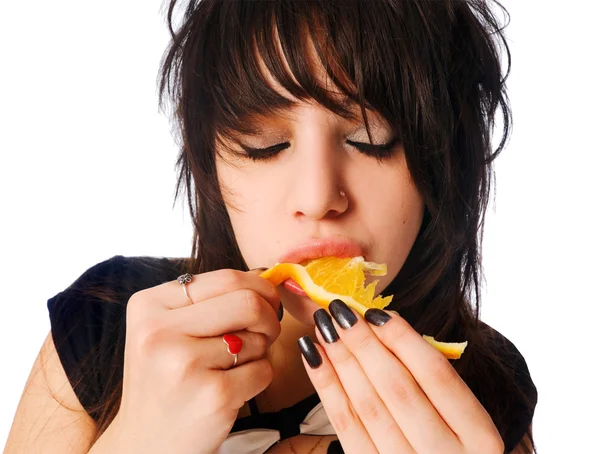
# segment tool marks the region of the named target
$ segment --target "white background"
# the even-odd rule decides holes
[[[191,226],[181,201],[171,208],[175,185],[175,148],[166,116],[158,112],[155,79],[167,36],[158,1],[108,0],[97,2],[41,1],[5,2],[0,8],[0,166],[1,228],[0,407],[0,447],[4,445],[29,370],[49,328],[46,301],[72,283],[87,268],[114,255],[186,256],[191,245]],[[496,163],[497,196],[488,213],[483,253],[487,284],[484,295],[483,319],[514,342],[526,359],[540,396],[534,419],[534,437],[541,453],[600,452],[597,432],[599,399],[597,367],[598,265],[600,223],[598,219],[599,112],[598,75],[592,65],[600,52],[595,1],[504,1],[513,19],[507,30],[513,56],[513,71],[508,81],[515,123],[510,143]]]

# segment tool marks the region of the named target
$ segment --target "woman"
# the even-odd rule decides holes
[[[68,288],[48,301],[52,330],[42,348],[16,414],[6,452],[166,452],[275,453],[292,452],[403,453],[532,452],[531,425],[537,394],[523,358],[509,341],[479,320],[480,242],[494,159],[504,146],[511,125],[500,58],[504,35],[484,0],[458,1],[200,1],[187,4],[182,24],[175,31],[172,17],[178,2],[172,0],[167,14],[173,38],[161,68],[161,104],[171,99],[181,138],[179,190],[186,190],[195,230],[191,257],[184,259],[116,256],[89,269]],[[363,318],[337,300],[325,312],[290,281],[277,288],[259,276],[261,268],[328,255],[357,256],[388,265],[388,274],[380,278],[377,291],[394,297],[386,311],[371,311]],[[447,342],[469,341],[461,359],[449,362],[421,338],[424,333]],[[491,150],[492,122],[499,107],[505,129],[498,150]]]

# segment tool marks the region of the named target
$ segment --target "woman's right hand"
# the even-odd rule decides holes
[[[247,401],[265,389],[273,378],[273,369],[269,361],[264,358],[268,348],[278,337],[281,329],[277,314],[281,303],[274,285],[253,271],[247,272],[225,269],[197,275],[187,285],[189,300],[185,295],[180,284],[175,280],[135,293],[129,300],[127,310],[123,386],[122,398],[118,414],[110,428],[127,452],[170,453],[213,453],[227,437],[242,406]],[[221,337],[227,333],[238,335],[243,341],[243,346],[238,355],[238,364],[230,369],[233,359]]]

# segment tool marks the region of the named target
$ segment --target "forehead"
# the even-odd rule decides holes
[[[360,107],[358,103],[350,98],[338,87],[334,84],[318,56],[313,37],[306,31],[303,35],[305,54],[301,57],[321,90],[326,92],[337,104],[350,112],[353,120],[360,120]],[[322,107],[315,99],[308,99],[302,100],[293,95],[290,91],[283,87],[268,68],[256,45],[253,45],[254,58],[261,76],[265,84],[288,102],[281,108],[274,108],[273,112],[284,117],[290,112],[303,105],[312,105]],[[295,76],[283,49],[278,35],[275,31],[272,37],[277,52],[276,59],[270,60],[279,65],[281,70],[285,71],[286,77],[299,86],[303,85]],[[346,76],[342,70],[340,75],[336,73],[337,78],[342,76],[347,86],[355,86]],[[367,105],[367,110],[373,110]]]
[[[255,50],[255,60],[265,85],[285,99],[286,103],[280,106],[272,107],[267,115],[254,113],[245,118],[251,134],[257,134],[266,132],[272,129],[284,128],[289,123],[297,122],[296,112],[305,105],[314,106],[333,118],[335,114],[313,98],[299,99],[282,86],[273,75],[256,49]],[[308,54],[304,57],[320,87],[340,106],[347,111],[346,119],[354,123],[364,123],[360,107],[356,101],[351,99],[334,84],[318,58],[312,39],[306,35]],[[365,114],[369,123],[373,123],[376,128],[378,124],[387,124],[386,119],[365,101]],[[300,84],[293,73],[281,47],[280,41],[276,38],[279,60],[288,77],[296,84]]]

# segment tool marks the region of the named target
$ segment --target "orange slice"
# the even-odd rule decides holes
[[[384,297],[375,295],[377,280],[364,287],[365,275],[380,276],[387,274],[387,265],[373,262],[366,262],[362,256],[349,258],[325,257],[309,261],[303,264],[279,263],[261,273],[260,276],[268,280],[275,285],[279,285],[288,279],[294,280],[312,300],[326,309],[333,299],[341,300],[364,317],[366,311],[370,308],[384,309],[391,301],[393,296]],[[422,335],[431,345],[450,359],[459,359],[468,343],[447,343],[435,341],[433,337]]]
[[[459,343],[455,343],[439,342],[435,340],[432,336],[423,335],[422,337],[431,345],[443,354],[446,358],[451,359],[459,359],[464,351],[468,343],[467,341]]]
[[[320,306],[327,308],[329,303],[334,299],[340,299],[363,316],[368,308],[384,308],[391,302],[392,296],[374,298],[377,280],[364,288],[365,273],[373,275],[384,275],[388,272],[386,265],[365,261],[363,257],[346,258],[324,257],[309,262],[305,265],[288,263],[279,263],[259,275],[277,286],[288,279],[292,279],[299,284],[307,295]]]

